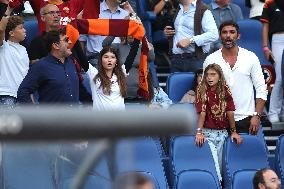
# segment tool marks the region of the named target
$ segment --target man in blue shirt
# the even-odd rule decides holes
[[[70,56],[72,53],[70,49],[68,48],[71,42],[65,32],[65,30],[60,30],[58,31],[53,31],[47,32],[46,36],[47,44],[50,53],[45,57],[41,59],[35,64],[33,64],[28,73],[22,82],[18,90],[18,101],[21,103],[35,103],[32,94],[37,90],[39,94],[39,103],[54,103],[73,104],[77,104],[79,101],[79,81],[78,74],[76,70],[75,65],[72,60]]]
[[[164,30],[164,34],[168,37],[173,37],[172,49],[171,62],[171,72],[194,72],[201,68],[204,60],[206,56],[210,49],[210,44],[218,39],[218,30],[212,14],[207,8],[201,0],[181,0],[180,9],[176,17],[174,24],[174,28],[171,26],[166,26]]]

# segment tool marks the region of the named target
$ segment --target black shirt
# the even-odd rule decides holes
[[[265,2],[263,9],[263,12],[260,20],[263,22],[268,23],[269,25],[269,35],[271,35],[278,32],[284,32],[284,12],[279,9],[275,3],[274,0],[270,0]]]

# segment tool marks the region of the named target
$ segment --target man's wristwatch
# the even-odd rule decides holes
[[[192,36],[190,39],[190,44],[196,43],[195,42],[193,37]]]
[[[261,114],[257,112],[255,112],[254,111],[253,116],[257,116],[260,120],[261,117]]]

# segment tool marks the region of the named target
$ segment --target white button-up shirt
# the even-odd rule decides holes
[[[194,35],[194,17],[196,10],[196,0],[194,0],[190,5],[189,9],[188,11],[184,11],[183,7],[180,3],[180,9],[175,20],[174,26],[175,28],[175,32],[176,32],[173,39],[173,47],[172,52],[173,54],[192,53],[195,51],[195,44],[196,44],[198,46],[202,46],[203,50],[203,52],[208,53],[210,49],[210,44],[215,41],[218,40],[219,35],[218,34],[218,30],[213,16],[210,10],[206,10],[203,15],[201,23],[202,29],[202,34],[198,35]],[[178,48],[176,45],[180,40],[188,38],[190,38],[193,37],[195,43],[194,44],[190,44],[187,48]]]
[[[215,63],[221,66],[227,83],[232,93],[235,106],[235,121],[241,120],[251,115],[255,112],[255,108],[254,87],[256,92],[256,98],[260,98],[267,101],[267,87],[265,83],[264,77],[258,57],[252,52],[240,47],[238,53],[237,60],[233,68],[224,60],[222,54],[221,49],[215,52],[208,56],[204,62],[203,66],[204,70],[209,64]]]

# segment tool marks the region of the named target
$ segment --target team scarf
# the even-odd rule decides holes
[[[123,37],[128,36],[132,36],[136,39],[140,40],[142,43],[140,59],[139,68],[139,88],[137,94],[147,100],[151,100],[150,99],[147,74],[148,74],[147,62],[148,58],[148,50],[149,52],[147,40],[145,34],[145,30],[142,24],[137,22],[133,20],[117,19],[78,19],[73,21],[66,26],[66,33],[72,42],[71,49],[79,39],[80,34],[97,35],[110,36]]]

